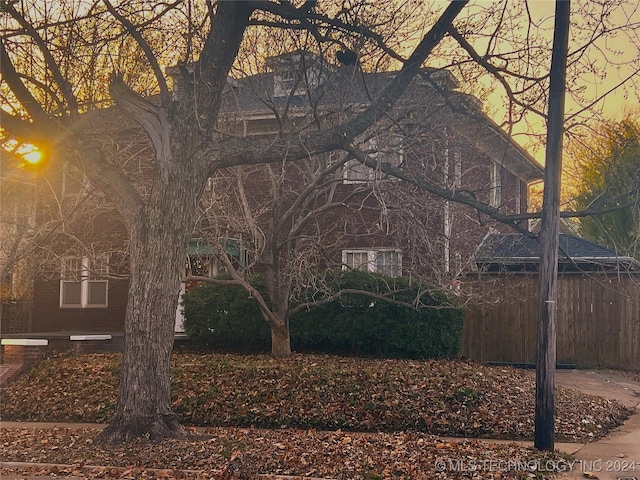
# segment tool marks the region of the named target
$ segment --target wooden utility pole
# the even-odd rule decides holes
[[[540,450],[554,450],[554,444],[556,342],[557,287],[561,180],[563,131],[567,53],[568,47],[570,8],[570,0],[556,0],[556,6],[552,58],[551,62],[545,162],[544,187],[540,240],[540,258],[538,308],[535,426],[534,447]]]

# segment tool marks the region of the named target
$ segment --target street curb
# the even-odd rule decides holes
[[[109,424],[93,423],[78,423],[56,422],[40,422],[18,421],[4,421],[0,420],[0,429],[21,428],[46,429],[53,429],[57,428],[64,429],[90,429],[101,430],[107,427]]]
[[[165,469],[138,467],[96,466],[98,465],[78,465],[45,463],[11,462],[0,461],[0,469],[13,469],[24,470],[29,469],[56,470],[65,470],[76,471],[80,473],[92,474],[98,471],[112,472],[114,471],[119,472],[123,476],[128,473],[134,473],[137,471],[144,471],[161,474],[170,479],[170,475],[178,473],[184,475],[198,475],[207,472],[207,470]],[[261,479],[290,480],[334,480],[329,478],[267,474],[257,474],[251,478]],[[64,477],[54,474],[56,478],[61,478],[72,479],[77,477],[72,476]],[[41,478],[47,478],[47,476],[41,476]],[[225,473],[222,471],[217,474]]]

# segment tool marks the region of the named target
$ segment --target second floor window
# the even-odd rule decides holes
[[[376,160],[377,163],[385,163],[395,167],[401,167],[404,161],[404,151],[402,147],[402,138],[396,135],[380,135],[370,139],[363,145],[363,151],[366,152],[369,158]],[[387,175],[377,170],[368,167],[355,159],[346,162],[343,175],[344,183],[363,183],[371,181],[380,180],[387,177]]]
[[[501,166],[497,163],[492,161],[490,168],[490,189],[489,202],[491,206],[495,208],[499,208],[501,204],[502,200],[502,187],[501,170]]]

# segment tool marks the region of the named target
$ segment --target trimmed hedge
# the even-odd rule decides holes
[[[343,294],[336,300],[298,313],[291,318],[290,327],[292,350],[302,352],[373,355],[394,358],[431,358],[456,356],[460,349],[464,313],[462,309],[447,307],[445,295],[430,292],[421,295],[421,303],[428,307],[416,310],[360,294]],[[186,331],[195,342],[231,351],[268,351],[270,347],[270,330],[268,324],[264,321],[254,300],[241,287],[226,287],[204,284],[187,293],[184,299]],[[351,271],[347,272],[329,272],[322,282],[328,292],[321,294],[316,290],[308,292],[318,300],[344,289],[362,290],[412,303],[420,286],[403,278],[392,278],[364,272]],[[262,292],[266,289],[262,277],[255,277],[251,283]]]
[[[252,352],[269,351],[271,342],[270,327],[263,318],[256,302],[252,299],[244,288],[237,286],[222,286],[206,283],[202,283],[188,292],[183,298],[184,322],[185,331],[194,343],[232,352]],[[255,276],[250,283],[264,295],[266,294],[266,287],[263,277]]]

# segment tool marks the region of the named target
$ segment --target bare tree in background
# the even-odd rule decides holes
[[[470,265],[470,258],[483,235],[496,223],[487,216],[480,218],[471,209],[455,208],[439,197],[362,165],[351,154],[334,152],[265,166],[245,166],[220,171],[211,177],[202,200],[202,214],[197,236],[212,244],[218,243],[219,257],[231,279],[192,277],[186,279],[243,286],[256,301],[272,331],[272,354],[280,357],[290,355],[289,318],[299,310],[310,307],[309,300],[301,297],[311,284],[318,291],[312,302],[321,303],[336,298],[334,285],[323,285],[321,272],[329,268],[356,268],[409,277],[432,289],[450,291]],[[489,165],[500,161],[505,153],[500,144],[491,159],[472,143],[489,124],[472,97],[455,92],[455,80],[442,71],[426,70],[421,73],[426,78],[414,83],[383,121],[355,140],[374,164],[389,163],[410,174],[487,202],[493,195]],[[275,96],[268,87],[274,74],[262,73],[236,80],[224,127],[236,135],[275,138],[290,131],[322,128],[336,123],[349,108],[358,108],[364,88],[373,96],[392,78],[392,74],[368,74],[355,65],[336,66],[310,53],[307,45],[304,52],[311,78],[316,68],[326,72],[321,89],[304,78],[285,96]],[[509,197],[506,184],[502,200],[494,202],[495,211],[520,211],[521,201]],[[247,279],[257,271],[266,275],[267,298],[263,298]],[[301,61],[299,52],[271,58],[280,61]],[[342,258],[346,255],[359,255],[357,263]],[[228,246],[234,251],[235,261],[227,259]],[[419,297],[408,307],[423,308]],[[384,261],[396,264],[384,271]],[[297,88],[306,95],[293,95]],[[510,158],[518,153],[510,150]]]

